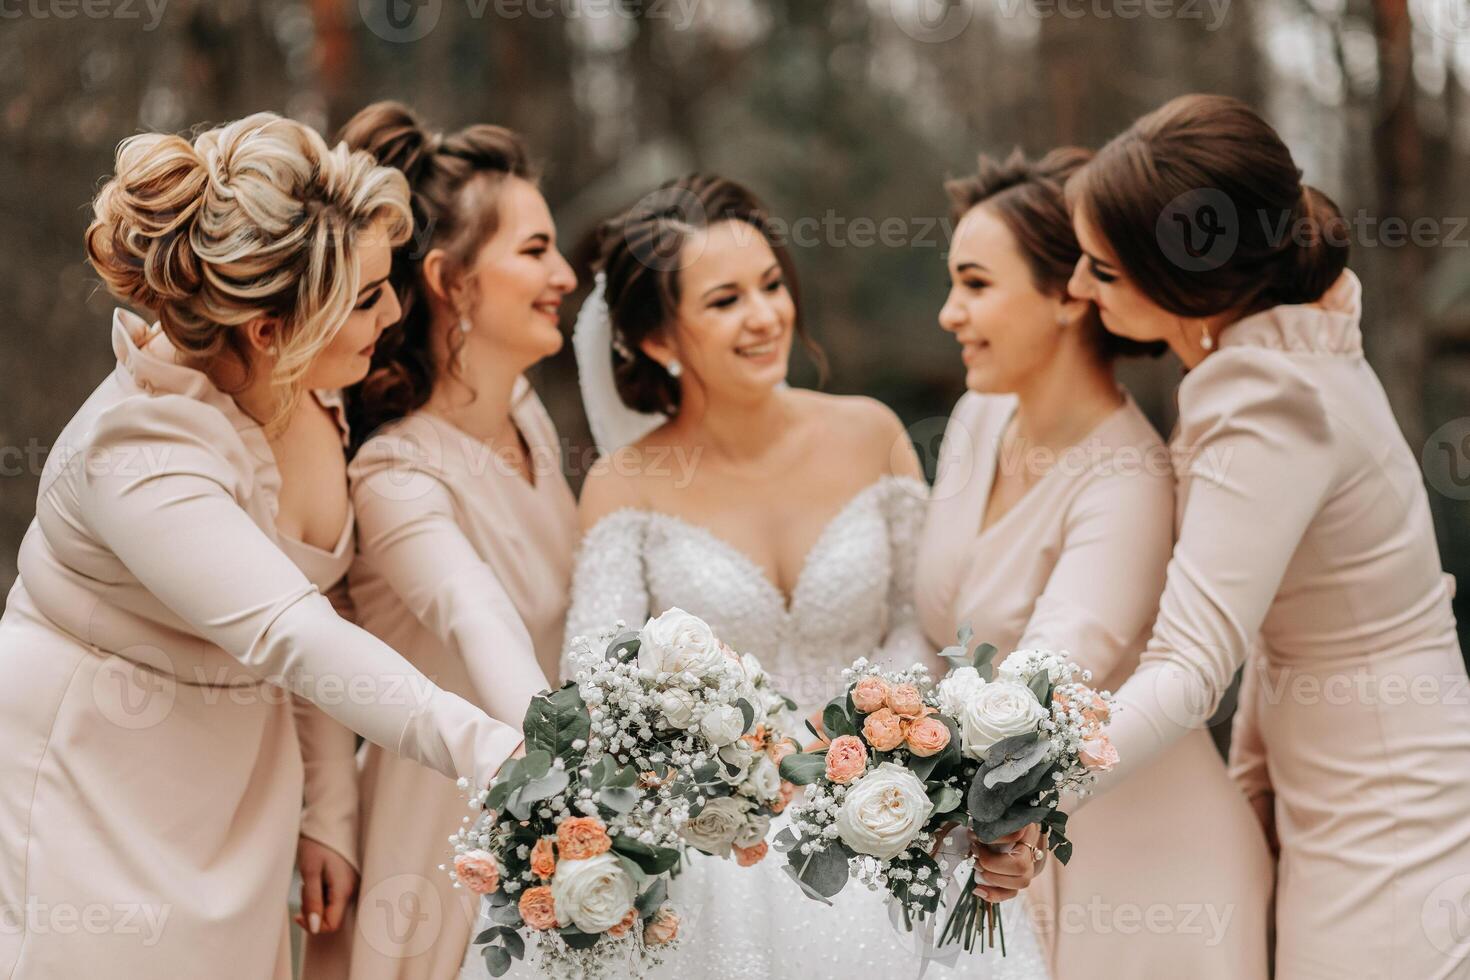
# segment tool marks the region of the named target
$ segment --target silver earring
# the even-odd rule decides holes
[[[678,360],[676,359],[670,361],[666,368],[667,371],[670,376],[677,379],[682,375],[682,366]]]

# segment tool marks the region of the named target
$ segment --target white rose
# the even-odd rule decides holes
[[[640,632],[639,667],[644,676],[655,677],[661,673],[673,675],[686,674],[696,680],[701,680],[715,672],[725,663],[726,657],[711,629],[704,621],[678,608],[674,607],[647,622]]]
[[[752,685],[758,685],[766,676],[765,672],[759,661],[754,655],[747,653],[741,656],[741,665],[747,679]]]
[[[752,847],[766,838],[770,828],[771,819],[769,815],[763,814],[750,814],[745,823],[734,839],[734,845],[744,848]]]
[[[967,666],[955,669],[939,682],[936,693],[942,713],[957,719],[963,712],[965,707],[986,683],[973,666]]]
[[[680,829],[680,835],[692,846],[707,853],[722,857],[728,857],[735,839],[745,825],[748,804],[734,797],[720,797],[708,801],[698,815],[687,820]]]
[[[719,758],[736,769],[733,774],[722,772],[721,777],[731,784],[739,784],[747,778],[755,752],[747,743],[737,740],[719,749]]]
[[[762,799],[773,799],[779,794],[781,781],[779,773],[779,766],[768,757],[763,754],[751,769],[747,778],[757,796]]]
[[[659,693],[660,707],[668,723],[676,729],[687,729],[693,722],[693,709],[696,702],[694,695],[684,689],[671,688]]]
[[[613,854],[606,852],[588,859],[580,860],[563,860],[558,863],[550,885],[557,918],[562,923],[569,922],[584,933],[601,934],[621,922],[635,902],[637,895],[636,885]]]
[[[838,836],[854,851],[884,860],[892,859],[904,851],[921,831],[933,807],[922,782],[909,770],[892,763],[882,763],[849,786],[836,820]]]
[[[985,753],[996,743],[1006,738],[1037,730],[1039,723],[1050,715],[1026,686],[1011,680],[999,680],[980,688],[964,707],[958,718],[962,737],[962,748],[965,755],[976,760],[983,760]]]
[[[700,722],[700,731],[715,746],[724,746],[734,742],[740,738],[744,731],[744,715],[737,706],[725,704],[719,704],[709,707]]]

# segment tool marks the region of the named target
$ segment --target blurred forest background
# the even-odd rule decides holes
[[[976,153],[1100,144],[1140,114],[1185,91],[1232,93],[1260,108],[1289,142],[1308,179],[1337,199],[1353,224],[1353,265],[1365,281],[1367,354],[1384,379],[1407,437],[1424,462],[1446,567],[1470,583],[1470,50],[1468,0],[253,0],[0,0],[0,287],[12,308],[0,325],[0,585],[8,591],[46,448],[111,364],[108,298],[82,261],[87,207],[120,139],[144,129],[177,130],[273,108],[331,132],[366,102],[391,97],[410,103],[439,128],[491,120],[523,131],[545,164],[545,187],[570,258],[595,223],[667,178],[697,167],[748,181],[786,222],[812,229],[793,241],[808,323],[831,357],[830,391],[871,393],[896,408],[931,466],[944,418],[963,388],[956,345],[935,323],[946,290],[944,177],[970,170]],[[589,445],[569,345],[534,378],[569,444],[569,477],[579,485]],[[1124,379],[1166,434],[1180,366],[1167,359],[1124,366]],[[1470,588],[1460,589],[1459,620],[1470,621]],[[810,366],[799,364],[793,381],[811,382]]]

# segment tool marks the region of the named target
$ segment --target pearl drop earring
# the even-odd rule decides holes
[[[1209,331],[1208,326],[1203,326],[1202,331],[1201,346],[1204,350],[1209,351],[1213,349],[1215,344],[1214,340]]]
[[[461,334],[468,334],[472,329],[472,325],[470,321],[467,317],[461,317],[458,323],[458,328]]]
[[[682,375],[682,366],[678,360],[676,359],[670,361],[666,368],[667,371],[670,376],[677,379]]]

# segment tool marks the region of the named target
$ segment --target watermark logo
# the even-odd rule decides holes
[[[405,873],[383,879],[366,892],[359,901],[358,928],[368,945],[382,955],[394,958],[409,958],[421,955],[433,947],[442,929],[443,915],[442,903],[438,890],[423,876]]]
[[[410,43],[423,39],[436,27],[442,13],[443,0],[358,0],[359,12],[369,30],[382,39],[394,43]]]
[[[942,43],[958,37],[972,22],[975,11],[975,0],[891,0],[891,14],[896,24],[903,33],[917,41],[928,43]]]
[[[1239,243],[1240,231],[1239,217],[1233,202],[1224,192],[1213,188],[1191,189],[1170,201],[1161,211],[1156,224],[1156,237],[1161,250],[1169,261],[1187,271],[1207,271],[1219,268],[1229,260]]]
[[[1430,435],[1422,450],[1421,463],[1428,483],[1441,494],[1455,500],[1470,500],[1470,417],[1461,417],[1447,422]]]

